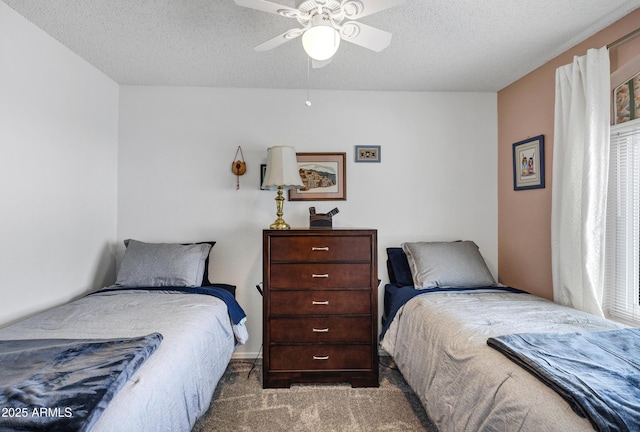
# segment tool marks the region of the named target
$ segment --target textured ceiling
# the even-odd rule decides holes
[[[388,49],[378,53],[344,42],[330,64],[323,68],[310,70],[310,87],[314,89],[424,91],[496,91],[501,89],[640,6],[640,0],[407,0],[403,5],[363,18],[363,23],[391,32],[394,36]],[[302,89],[307,87],[307,59],[299,38],[267,52],[254,52],[254,46],[297,25],[295,20],[237,6],[232,0],[2,0],[8,5],[120,84],[254,88]],[[272,0],[294,8],[294,0]]]

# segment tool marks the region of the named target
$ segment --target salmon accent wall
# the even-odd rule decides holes
[[[572,62],[574,56],[584,55],[589,48],[601,48],[640,27],[640,8],[620,20],[498,92],[498,269],[500,282],[549,299],[553,297],[551,266],[551,197],[553,184],[552,171],[555,83],[555,72],[558,67]],[[541,134],[545,137],[545,188],[517,191],[513,191],[512,144]],[[612,73],[640,55],[640,34],[610,49],[611,68]]]

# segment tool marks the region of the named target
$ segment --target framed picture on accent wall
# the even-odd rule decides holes
[[[289,201],[298,201],[335,200],[346,200],[346,153],[297,153],[297,160],[301,178],[305,187],[299,190],[289,189]]]
[[[513,172],[514,190],[521,190],[541,188],[545,188],[544,157],[544,136],[540,135],[535,137],[526,139],[513,144]]]
[[[614,89],[614,107],[615,109],[614,124],[618,124],[635,119],[640,118],[640,72],[627,81],[621,84]]]

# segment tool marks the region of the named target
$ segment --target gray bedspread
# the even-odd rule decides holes
[[[202,295],[140,291],[132,292],[97,293],[51,309],[4,328],[0,329],[0,339],[7,340],[29,339],[97,339],[134,338],[156,332],[162,334],[163,340],[159,347],[132,376],[117,393],[95,423],[90,432],[190,432],[197,419],[208,409],[214,390],[230,359],[235,347],[234,333],[225,303],[218,298]]]
[[[0,430],[89,431],[113,397],[133,374],[157,348],[162,340],[162,335],[155,333],[143,337],[122,339],[29,339],[0,341]]]
[[[399,310],[382,341],[382,347],[391,354],[407,382],[416,393],[440,432],[516,431],[523,432],[583,432],[593,429],[588,420],[576,414],[565,400],[535,377],[497,351],[486,345],[487,338],[516,333],[564,333],[590,331],[605,331],[626,327],[528,294],[500,293],[454,293],[442,292],[415,297]]]
[[[640,328],[630,328],[611,331],[557,334],[553,333],[506,335],[488,339],[488,344],[530,372],[562,396],[578,414],[589,419],[596,430],[603,432],[624,431],[628,432],[640,431],[640,336]]]

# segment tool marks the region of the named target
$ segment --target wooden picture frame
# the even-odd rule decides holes
[[[381,146],[377,145],[368,146],[364,145],[355,145],[355,162],[360,163],[360,162],[375,163],[381,163]]]
[[[297,153],[297,159],[300,172],[305,188],[299,190],[289,189],[289,201],[310,201],[333,200],[346,200],[346,153]]]
[[[263,184],[266,173],[266,164],[261,164],[260,167],[260,186],[259,184],[260,190],[267,190],[262,186]]]
[[[541,188],[545,188],[544,155],[544,136],[540,135],[513,144],[513,174],[514,190],[523,190]]]
[[[614,110],[614,124],[618,124],[640,118],[640,73],[638,73],[627,81],[617,86],[614,90],[613,100]]]

